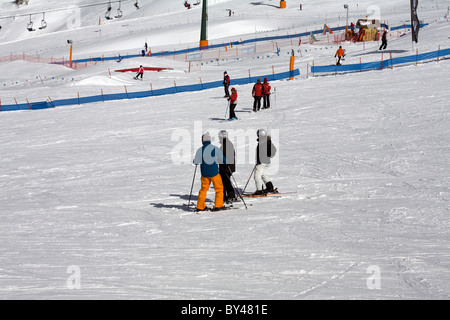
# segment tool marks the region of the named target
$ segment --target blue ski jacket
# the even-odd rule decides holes
[[[212,145],[210,141],[205,141],[202,147],[197,150],[193,163],[200,166],[201,170],[202,177],[214,177],[219,174],[219,164],[226,163],[226,159],[223,154],[221,150],[216,146]]]

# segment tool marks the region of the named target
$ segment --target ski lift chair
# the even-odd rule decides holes
[[[123,13],[121,9],[121,1],[119,1],[119,7],[117,11],[117,16],[116,14],[115,18],[121,18],[123,15]]]
[[[30,17],[30,21],[27,26],[27,30],[31,32],[35,31],[35,29],[33,29],[33,23],[31,19],[31,14]]]
[[[111,20],[112,19],[111,16],[111,9],[112,11],[111,3],[109,3],[108,6],[107,11],[105,15],[105,17],[107,20]]]
[[[41,30],[46,28],[47,27],[47,23],[45,19],[45,13],[43,13],[43,18],[41,22],[41,27],[38,29],[42,29]]]

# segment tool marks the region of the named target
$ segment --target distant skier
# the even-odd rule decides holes
[[[382,36],[382,43],[379,49],[380,50],[385,50],[387,47],[387,31],[384,31],[383,35]]]
[[[222,179],[219,173],[219,163],[226,163],[226,159],[219,148],[211,144],[211,137],[209,132],[202,135],[202,142],[203,146],[197,150],[197,152],[193,162],[196,165],[200,165],[201,171],[201,188],[199,192],[196,209],[196,212],[207,210],[205,202],[206,202],[207,193],[212,182],[215,190],[215,205],[214,210],[223,210],[223,201],[224,197],[223,192],[223,184]]]
[[[342,50],[342,46],[340,46],[335,55],[335,58],[338,57],[338,61],[337,61],[336,65],[341,65],[341,59],[342,61],[345,56],[345,52],[343,48]]]
[[[229,97],[230,95],[229,90],[230,82],[230,78],[226,71],[224,73],[224,78],[223,82],[225,94],[224,98],[225,97]]]
[[[231,203],[237,201],[235,191],[233,186],[231,182],[231,175],[235,172],[236,168],[236,164],[235,149],[233,144],[228,138],[228,134],[226,130],[221,130],[218,135],[221,146],[220,149],[225,157],[226,161],[225,163],[219,163],[219,172],[222,179],[224,190],[224,203]]]
[[[148,50],[148,45],[146,41],[144,47],[146,53]]]
[[[260,111],[261,107],[261,100],[264,94],[264,87],[261,82],[261,81],[260,77],[257,81],[257,83],[253,86],[252,93],[253,98],[254,96],[253,112],[255,112]]]
[[[231,95],[228,99],[229,103],[230,103],[229,108],[229,119],[227,120],[238,120],[238,119],[235,113],[235,109],[237,104],[237,99],[238,97],[236,89],[233,87],[231,90]]]
[[[143,79],[144,69],[145,68],[141,65],[137,74],[135,78],[134,79],[138,80],[139,78],[140,76],[141,78],[141,82]]]
[[[264,86],[263,104],[263,109],[266,109],[270,108],[270,93],[271,87],[269,83],[267,82],[267,78],[264,78],[263,86]]]
[[[256,151],[256,163],[254,176],[256,187],[256,192],[252,195],[263,195],[269,193],[276,192],[269,176],[267,172],[270,165],[270,159],[274,157],[277,151],[276,147],[274,145],[271,140],[271,137],[267,135],[267,131],[263,129],[257,130],[258,143]],[[264,183],[266,185],[266,189],[262,188]]]

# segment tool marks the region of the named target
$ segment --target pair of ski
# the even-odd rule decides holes
[[[277,191],[275,192],[269,192],[261,194],[253,194],[249,193],[241,195],[244,197],[256,198],[269,197],[278,196],[280,197],[289,194],[293,194],[297,192],[286,192],[282,193]]]

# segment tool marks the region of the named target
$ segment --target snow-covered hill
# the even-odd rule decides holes
[[[252,85],[238,85],[238,121],[223,122],[227,105],[222,88],[143,99],[62,107],[47,110],[0,112],[0,299],[269,299],[450,299],[449,176],[450,137],[448,103],[450,95],[446,81],[450,72],[449,59],[391,69],[333,76],[307,77],[306,68],[313,60],[318,64],[333,64],[337,45],[322,35],[318,44],[283,43],[280,56],[274,49],[234,59],[216,59],[189,73],[189,63],[168,58],[145,57],[100,63],[76,70],[62,66],[18,60],[0,63],[0,104],[81,96],[129,91],[221,80],[225,70],[234,78],[288,70],[290,49],[296,50],[295,64],[302,74],[293,81],[272,81],[272,109],[252,114]],[[9,1],[0,1],[1,17],[72,6],[80,8],[79,24],[68,23],[72,13],[64,11],[47,12],[48,28],[30,33],[26,29],[29,16],[0,20],[0,58],[23,53],[44,58],[68,57],[67,39],[74,40],[74,58],[140,52],[146,40],[153,51],[199,46],[200,5],[187,10],[181,1],[139,1],[140,9],[134,7],[135,1],[122,1],[123,18],[104,22],[105,7],[83,7],[97,1],[30,1],[29,5],[18,8]],[[255,186],[250,176],[254,165],[255,132],[262,127],[270,131],[279,151],[270,171],[275,186],[288,195],[246,200],[248,207],[219,213],[194,214],[187,204],[195,167],[191,163],[202,133],[209,131],[216,145],[218,130],[227,129],[239,153],[235,181],[239,188],[253,193]],[[213,43],[298,32],[345,24],[346,12],[342,5],[326,1],[287,1],[287,10],[278,9],[279,1],[209,0],[209,40]],[[420,31],[420,42],[412,47],[410,35],[391,37],[387,51],[398,56],[450,47],[449,24],[445,18],[448,1],[422,1],[418,16],[430,25]],[[409,1],[378,1],[382,20],[396,26],[409,22]],[[343,43],[347,51],[346,63],[379,60],[378,43],[357,44]],[[132,73],[117,73],[113,70],[141,65],[172,68],[164,72],[146,72],[142,82],[132,80]],[[373,1],[348,1],[350,22],[366,14]],[[196,201],[201,179],[197,171],[192,198]],[[215,196],[210,190],[208,205]]]

